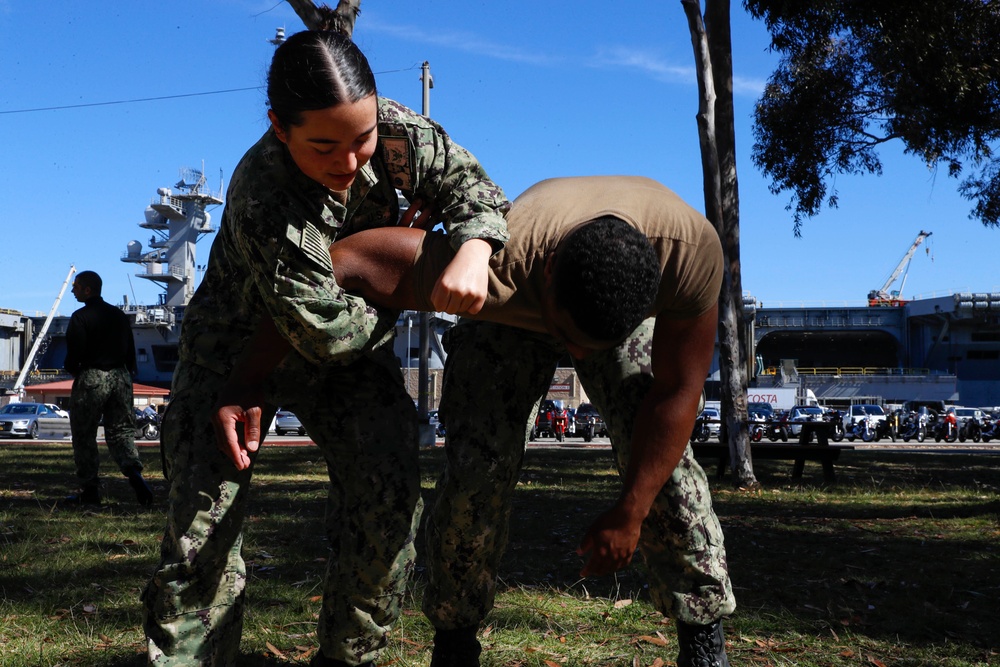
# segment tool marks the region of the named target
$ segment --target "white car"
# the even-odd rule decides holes
[[[69,413],[65,410],[59,406],[55,404],[42,404],[50,410],[55,413],[60,417],[65,418],[69,418]]]
[[[884,410],[881,406],[872,404],[858,404],[850,406],[845,412],[843,419],[843,424],[845,431],[849,433],[852,425],[867,414],[870,419],[870,427],[874,430],[879,423],[885,421],[887,416]]]
[[[823,421],[825,412],[822,407],[810,405],[798,405],[791,408],[788,419],[790,432],[791,436],[798,436],[802,431],[801,423],[806,422],[818,422]]]
[[[971,408],[956,406],[953,409],[956,416],[957,424],[960,427],[971,418],[974,418],[981,423],[985,415],[981,409],[977,408]]]

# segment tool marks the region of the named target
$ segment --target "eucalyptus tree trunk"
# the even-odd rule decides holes
[[[699,0],[681,0],[689,24],[698,80],[699,108],[697,119],[702,159],[706,216],[716,228],[723,246],[725,269],[719,301],[718,337],[722,394],[722,433],[728,440],[734,485],[753,489],[759,486],[754,474],[750,454],[746,395],[748,346],[745,334],[739,248],[739,207],[735,153],[735,133],[732,88],[732,59],[729,0],[706,0],[706,13],[703,21]]]
[[[287,0],[308,29],[315,30],[322,28],[339,31],[348,37],[352,36],[356,19],[360,11],[360,0],[340,0],[335,11],[336,16],[332,24],[324,26],[325,18],[312,0]]]

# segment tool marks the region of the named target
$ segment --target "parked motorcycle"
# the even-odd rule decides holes
[[[695,425],[692,433],[691,440],[699,442],[707,442],[711,436],[711,433],[707,418],[701,415],[695,420]]]
[[[890,416],[883,420],[875,422],[874,435],[874,440],[878,441],[885,437],[890,439],[891,442],[895,442],[897,434],[896,430],[894,427],[894,417]]]
[[[1000,419],[994,420],[989,416],[985,416],[980,428],[980,434],[982,442],[988,442],[992,439],[1000,439]]]
[[[831,423],[830,434],[830,439],[835,442],[839,442],[843,440],[845,436],[845,432],[843,424],[843,412],[835,410],[832,410],[827,413],[825,419]]]
[[[964,442],[968,440],[978,443],[982,438],[983,423],[974,416],[966,419],[959,429],[958,437],[959,441]]]
[[[933,436],[936,442],[944,441],[949,443],[957,441],[958,435],[957,419],[953,412],[946,412],[948,413],[939,414],[933,426]]]
[[[764,434],[772,443],[779,439],[783,442],[787,442],[790,430],[787,423],[788,417],[787,413],[784,413],[779,416],[776,416],[767,423]]]
[[[749,430],[750,440],[753,442],[760,442],[764,435],[767,418],[766,414],[759,412],[751,412],[749,415]]]
[[[530,432],[529,439],[534,440],[544,437],[555,437],[560,440],[559,435],[556,431],[556,417],[561,414],[566,420],[567,416],[565,412],[561,407],[553,401],[547,400],[542,403],[536,416],[535,423]],[[564,420],[562,435],[565,436],[566,428],[566,423]]]
[[[848,440],[853,442],[856,438],[860,438],[863,442],[872,442],[875,438],[875,430],[872,425],[871,418],[868,414],[864,415],[851,424],[846,430],[846,436]]]
[[[912,410],[903,421],[900,427],[900,436],[904,442],[908,442],[912,439],[916,439],[919,442],[923,442],[927,434],[926,421],[927,417],[925,413],[918,413]]]
[[[552,427],[557,441],[561,442],[564,441],[568,422],[568,417],[565,410],[560,410],[555,413],[552,419]]]
[[[143,438],[149,440],[155,440],[159,438],[160,432],[160,416],[154,412],[136,410],[134,420],[134,438]]]

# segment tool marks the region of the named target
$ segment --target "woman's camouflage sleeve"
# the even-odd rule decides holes
[[[360,298],[346,293],[335,281],[328,249],[330,241],[313,222],[305,219],[300,213],[274,202],[256,200],[247,201],[247,209],[234,226],[236,242],[253,279],[253,284],[263,301],[264,308],[272,317],[278,329],[303,357],[314,363],[349,363],[357,359],[359,353],[375,344],[395,325],[396,313],[383,314]]]
[[[453,141],[440,125],[391,100],[382,98],[380,102],[380,137],[388,169],[396,186],[412,199],[417,198],[432,204],[435,215],[443,222],[452,247],[455,251],[467,240],[478,238],[490,241],[496,251],[500,250],[509,238],[505,219],[510,203],[499,185],[490,180],[485,170],[470,152]]]

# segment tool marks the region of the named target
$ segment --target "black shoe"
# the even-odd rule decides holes
[[[97,487],[86,487],[79,493],[68,496],[61,501],[59,505],[68,506],[101,506],[102,503],[99,491]]]
[[[136,495],[136,498],[139,504],[147,507],[152,505],[154,497],[152,491],[144,479],[139,471],[132,471],[127,474],[127,478]]]
[[[721,620],[707,625],[697,625],[677,621],[679,652],[677,662],[677,667],[731,667],[725,651],[725,642]]]
[[[480,644],[476,637],[478,626],[449,630],[436,630],[431,662],[431,667],[480,667],[479,657],[482,649]]]
[[[323,655],[321,651],[318,651],[313,657],[310,662],[310,667],[352,667],[344,661],[331,659]],[[357,667],[374,667],[374,662],[369,661],[362,664]]]

